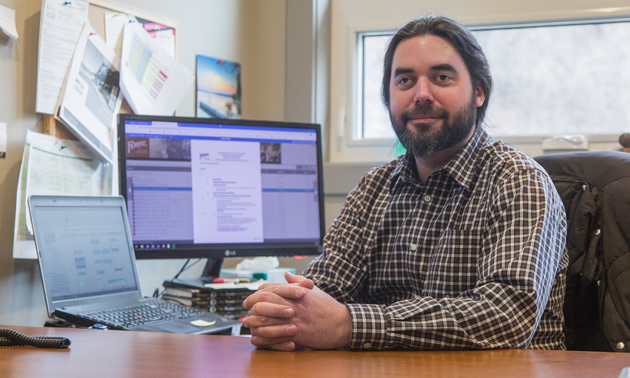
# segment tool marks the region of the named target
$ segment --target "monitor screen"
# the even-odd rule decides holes
[[[203,257],[219,259],[227,257],[312,255],[321,253],[324,228],[321,142],[319,125],[303,123],[153,116],[120,114],[118,135],[120,190],[127,202],[129,222],[137,258],[188,258]]]

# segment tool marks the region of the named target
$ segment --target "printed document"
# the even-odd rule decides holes
[[[104,41],[94,30],[89,23],[86,23],[78,42],[65,84],[62,90],[59,110],[57,116],[78,137],[100,157],[105,161],[111,163],[115,160],[116,118],[122,103],[122,97],[119,86],[119,79],[118,60],[112,49],[107,46]]]
[[[56,0],[43,0],[41,9],[39,43],[37,78],[36,109],[37,113],[53,114],[71,61],[74,50],[84,24],[87,20],[88,10],[88,2],[79,0],[68,2]]]
[[[106,12],[104,16],[105,18],[105,40],[108,46],[114,50],[117,55],[121,55],[124,26],[130,22],[140,22],[149,34],[162,48],[170,56],[175,58],[175,33],[172,27],[140,18],[137,18],[129,14],[113,12]]]
[[[81,142],[73,140],[62,139],[47,135],[33,132],[28,130],[26,139],[16,196],[16,206],[13,251],[13,258],[36,259],[36,253],[32,233],[30,218],[26,201],[30,194],[89,195],[107,195],[112,194],[111,180],[111,165],[101,164]]]
[[[247,241],[253,243],[263,243],[261,163],[259,143],[234,141],[228,143],[218,140],[192,140],[191,145],[191,154],[193,197],[194,243],[228,243],[238,241]]]
[[[173,115],[180,102],[193,81],[194,76],[186,67],[173,58],[150,36],[139,22],[130,22],[124,26],[121,63],[121,88],[126,100],[136,114]]]

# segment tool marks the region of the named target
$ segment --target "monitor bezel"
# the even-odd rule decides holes
[[[180,259],[197,258],[220,259],[236,257],[272,256],[281,257],[320,255],[323,251],[323,241],[325,232],[323,166],[321,130],[321,125],[314,123],[241,119],[203,118],[191,117],[143,115],[120,113],[118,117],[118,166],[119,190],[127,204],[126,143],[125,125],[126,121],[145,121],[195,123],[215,125],[217,124],[282,128],[312,129],[316,134],[317,148],[317,163],[319,211],[319,239],[317,245],[302,243],[237,243],[188,245],[177,248],[175,253],[170,249],[157,248],[153,249],[138,249],[134,243],[135,255],[137,259]]]

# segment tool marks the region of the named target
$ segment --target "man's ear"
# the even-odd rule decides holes
[[[480,84],[481,83],[477,83],[477,88],[476,86],[475,93],[476,105],[477,107],[481,107],[484,104],[485,100],[485,93],[483,89]]]

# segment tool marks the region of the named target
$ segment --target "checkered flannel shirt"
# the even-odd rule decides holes
[[[478,128],[470,142],[444,167],[430,175],[425,184],[418,181],[413,159],[403,156],[366,174],[347,198],[345,206],[325,237],[324,253],[312,262],[303,273],[320,288],[347,306],[352,318],[352,338],[348,348],[362,350],[399,348],[422,349],[465,349],[514,348],[565,349],[562,312],[568,256],[565,249],[566,221],[563,205],[550,178],[536,162],[514,149],[492,139],[482,128]]]

